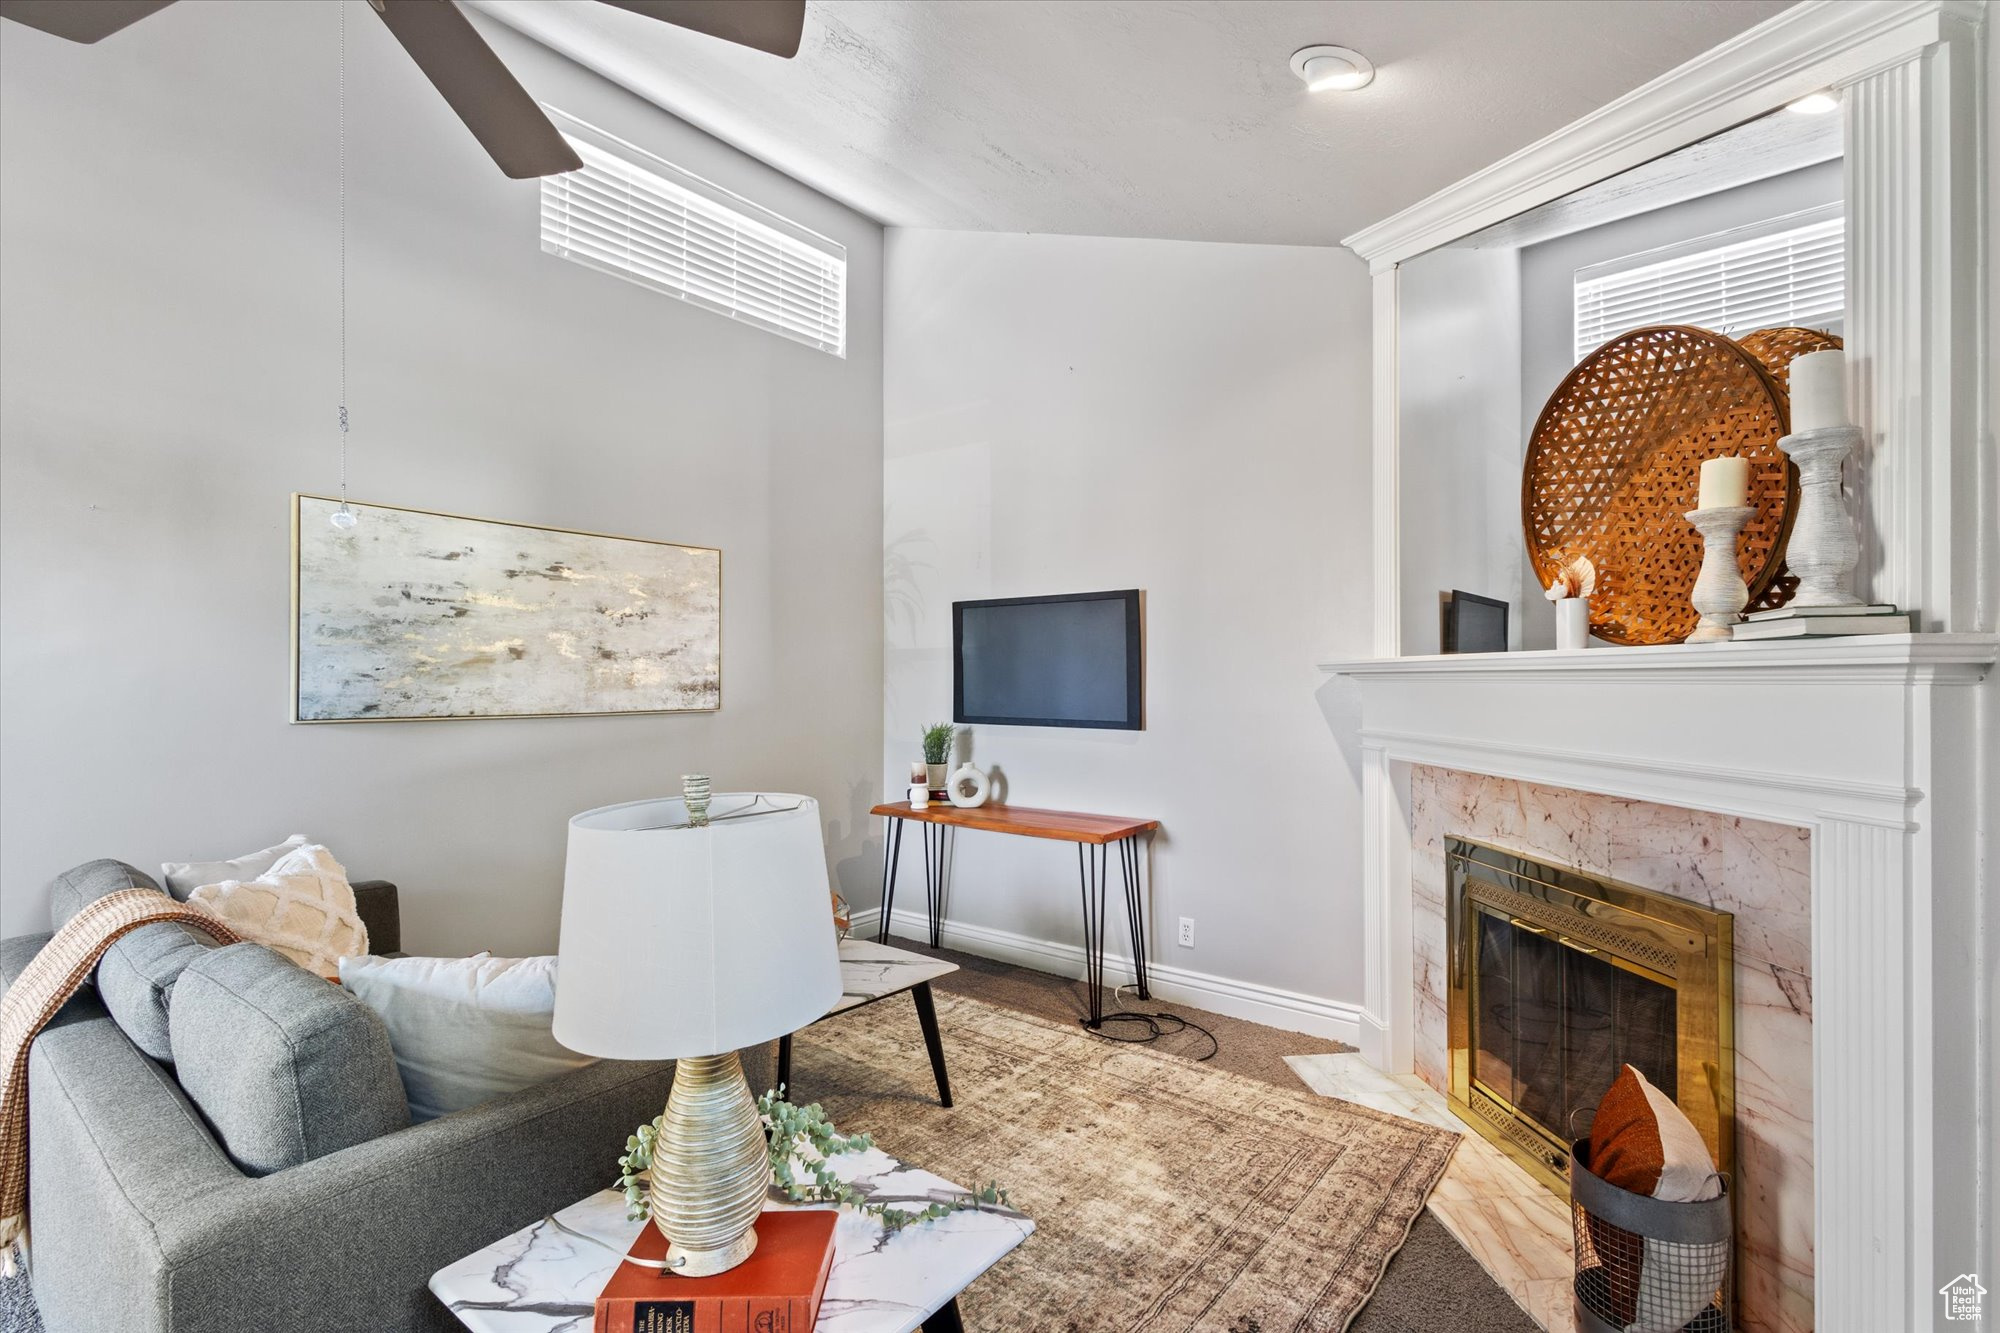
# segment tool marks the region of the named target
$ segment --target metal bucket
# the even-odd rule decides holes
[[[1728,1333],[1731,1329],[1732,1210],[1726,1178],[1723,1193],[1717,1199],[1693,1202],[1664,1201],[1626,1191],[1601,1179],[1590,1171],[1588,1138],[1572,1144],[1570,1172],[1576,1267],[1574,1290],[1578,1328],[1586,1333]]]

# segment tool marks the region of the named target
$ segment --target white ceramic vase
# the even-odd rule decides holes
[[[951,803],[958,808],[975,808],[984,804],[988,798],[990,785],[987,776],[972,766],[968,761],[952,774],[946,789]]]
[[[1557,649],[1563,651],[1579,651],[1589,647],[1589,602],[1587,597],[1569,597],[1555,600]]]

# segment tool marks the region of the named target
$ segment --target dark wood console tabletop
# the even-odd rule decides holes
[[[1159,829],[1159,821],[995,804],[969,808],[935,804],[917,810],[906,803],[877,804],[870,813],[888,820],[878,942],[888,938],[904,824],[912,822],[923,824],[929,943],[939,948],[941,915],[958,828],[1074,843],[1078,849],[1089,1009],[1084,1025],[1094,1030],[1101,1026],[1105,931],[1106,867],[1112,845],[1119,851],[1138,997],[1150,1000],[1146,974],[1144,912],[1139,839]]]

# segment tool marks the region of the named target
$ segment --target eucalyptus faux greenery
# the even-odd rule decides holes
[[[950,724],[941,724],[928,725],[922,732],[922,750],[926,764],[942,764],[948,762],[956,729]]]
[[[769,1159],[774,1180],[789,1201],[800,1203],[833,1202],[877,1218],[890,1234],[912,1224],[938,1219],[958,1211],[1010,1206],[1007,1192],[992,1182],[982,1189],[949,1201],[933,1202],[916,1212],[873,1201],[835,1176],[827,1160],[835,1156],[869,1150],[873,1145],[869,1135],[840,1135],[817,1103],[801,1107],[783,1099],[783,1086],[761,1096],[757,1104],[767,1132]],[[618,1184],[628,1204],[628,1218],[647,1219],[650,1213],[648,1172],[664,1116],[636,1129],[618,1162],[620,1169]]]

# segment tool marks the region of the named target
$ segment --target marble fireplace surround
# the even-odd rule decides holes
[[[1737,1293],[1740,1325],[1750,1333],[1812,1333],[1812,1234],[1810,833],[1795,827],[1417,764],[1411,770],[1414,1066],[1420,1078],[1449,1096],[1446,838],[1459,834],[1543,861],[1664,893],[1735,915]]]
[[[1810,1186],[1780,1184],[1773,1211],[1780,1274],[1803,1246],[1811,1282],[1810,1316],[1820,1333],[1866,1333],[1931,1326],[1939,1271],[1964,1252],[1994,1200],[1982,1170],[1980,1052],[1975,1027],[1954,1017],[1980,993],[1979,954],[1964,943],[1978,904],[1979,688],[2000,650],[1992,634],[1918,634],[1846,639],[1344,661],[1323,668],[1352,682],[1359,699],[1364,831],[1364,1056],[1390,1075],[1415,1072],[1425,1038],[1419,1004],[1419,796],[1444,794],[1419,768],[1476,776],[1469,791],[1512,791],[1528,810],[1550,788],[1577,811],[1607,809],[1570,792],[1681,811],[1683,833],[1700,837],[1685,811],[1723,817],[1706,830],[1737,844],[1721,858],[1805,857],[1810,903],[1802,967],[1795,922],[1745,950],[1811,980],[1797,997],[1810,1015]],[[1539,831],[1516,828],[1526,850],[1577,863],[1671,892],[1672,870],[1635,847],[1624,865],[1608,840],[1545,806]],[[1674,841],[1672,815],[1667,824],[1643,840],[1658,851]],[[1802,1236],[1792,1210],[1810,1192],[1811,1226]],[[1784,970],[1766,973],[1782,998]],[[1739,1020],[1757,998],[1739,994]],[[1739,1053],[1739,1084],[1753,1072]],[[1720,863],[1675,855],[1696,868]]]

